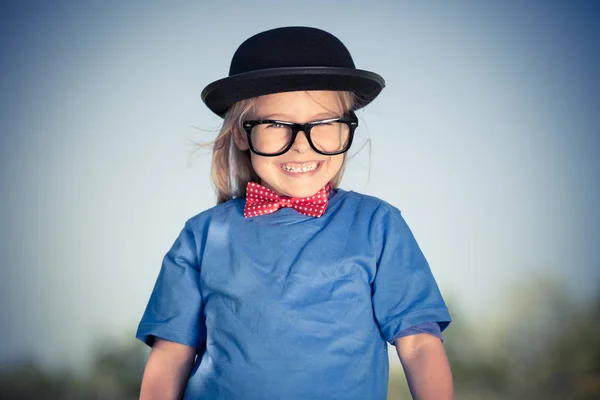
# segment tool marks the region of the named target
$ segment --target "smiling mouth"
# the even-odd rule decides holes
[[[306,163],[287,163],[281,164],[281,167],[284,171],[292,173],[301,173],[310,172],[316,170],[320,166],[320,162],[308,162]]]

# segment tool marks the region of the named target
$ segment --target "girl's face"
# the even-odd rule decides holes
[[[261,184],[282,196],[297,197],[305,197],[313,195],[329,182],[342,168],[344,160],[344,154],[330,156],[322,155],[314,151],[310,146],[304,132],[299,132],[290,150],[282,155],[273,157],[265,157],[251,153],[251,160],[254,170],[261,179]],[[332,118],[342,117],[344,111],[340,103],[338,93],[331,91],[299,91],[273,94],[259,97],[254,107],[256,119],[271,119],[289,122],[304,123]],[[247,137],[240,136],[235,138],[237,146],[242,150],[248,150]]]

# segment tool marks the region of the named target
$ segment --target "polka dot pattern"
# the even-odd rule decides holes
[[[254,182],[250,182],[247,186],[246,191],[246,204],[244,210],[244,214],[245,218],[268,214],[272,213],[281,208],[292,208],[304,215],[315,217],[319,217],[323,215],[328,203],[328,196],[332,186],[328,184],[312,196],[301,198],[292,198],[280,196],[274,192]]]

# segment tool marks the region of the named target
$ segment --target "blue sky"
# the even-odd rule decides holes
[[[596,290],[599,278],[600,198],[600,10],[595,2],[476,2],[302,2],[179,2],[175,5],[157,2],[56,2],[13,1],[0,4],[0,276],[1,360],[7,363],[31,353],[47,364],[84,359],[91,342],[103,335],[133,335],[164,255],[187,219],[215,203],[209,179],[210,154],[205,150],[195,151],[194,142],[211,140],[220,122],[201,102],[200,91],[209,83],[226,75],[233,52],[244,39],[260,31],[282,25],[308,25],[328,30],[340,38],[350,49],[357,67],[381,74],[388,85],[377,100],[359,114],[361,124],[353,153],[370,138],[370,144],[351,159],[342,187],[381,197],[401,209],[425,253],[444,293],[462,305],[474,318],[501,308],[515,285],[547,274],[562,279],[570,292],[584,299]]]

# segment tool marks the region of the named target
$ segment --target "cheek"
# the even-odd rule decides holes
[[[253,153],[251,156],[251,163],[255,172],[258,173],[260,172],[262,163],[261,162]]]
[[[268,173],[268,171],[274,168],[278,168],[279,162],[278,164],[276,158],[263,157],[256,155],[252,153],[251,156],[251,161],[254,171],[260,176],[261,173]]]
[[[336,156],[330,157],[329,162],[329,167],[331,170],[335,170],[336,174],[342,167],[344,162],[344,155],[340,155]]]

